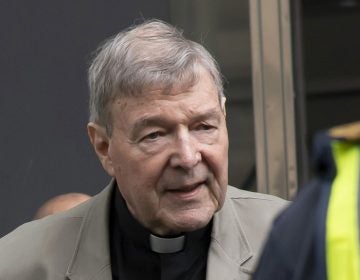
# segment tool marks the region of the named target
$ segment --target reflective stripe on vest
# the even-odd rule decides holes
[[[326,222],[326,253],[327,271],[328,279],[333,280],[360,280],[360,259],[359,224],[358,197],[360,177],[360,147],[357,145],[340,141],[333,141],[332,148],[337,170],[337,174],[332,185]]]

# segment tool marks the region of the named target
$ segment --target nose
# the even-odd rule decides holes
[[[201,153],[198,147],[197,140],[192,138],[190,133],[187,131],[179,134],[174,142],[174,150],[171,156],[170,161],[170,165],[175,168],[181,168],[185,170],[190,170],[199,163],[202,159]]]

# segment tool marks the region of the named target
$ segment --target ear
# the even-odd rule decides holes
[[[226,115],[226,106],[225,105],[226,101],[226,97],[221,97],[221,108],[224,114],[225,117]]]
[[[93,122],[89,122],[87,126],[88,135],[96,153],[102,165],[105,170],[110,176],[114,177],[114,169],[112,160],[110,155],[109,154],[109,142],[110,140],[106,132],[105,128]]]

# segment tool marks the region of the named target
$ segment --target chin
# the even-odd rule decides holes
[[[214,211],[210,211],[212,212],[202,213],[197,212],[190,215],[183,215],[182,217],[178,217],[174,222],[173,227],[177,229],[177,232],[191,232],[203,228],[208,225],[212,218],[214,213]]]

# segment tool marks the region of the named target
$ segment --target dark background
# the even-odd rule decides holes
[[[47,199],[55,195],[68,192],[84,192],[92,195],[98,192],[108,183],[109,179],[94,154],[87,138],[86,127],[88,115],[87,108],[88,93],[86,76],[91,54],[103,40],[142,18],[157,18],[168,20],[169,14],[168,1],[158,0],[107,1],[73,0],[56,1],[38,0],[34,1],[22,0],[0,1],[0,4],[0,142],[0,236],[8,232],[20,224],[31,219],[37,208]]]
[[[306,98],[307,132],[307,140],[311,140],[316,131],[337,125],[360,120],[360,1],[356,0],[303,0],[303,24],[302,28],[303,34],[304,67]]]
[[[219,62],[226,79],[225,90],[227,97],[227,117],[230,142],[229,165],[229,181],[232,185],[256,190],[255,155],[251,83],[251,55],[248,0],[224,0],[220,1],[202,0],[72,0],[55,1],[34,0],[0,1],[0,236],[32,218],[37,208],[46,200],[58,194],[69,192],[82,192],[93,195],[100,191],[109,181],[96,157],[88,140],[86,131],[88,99],[87,70],[92,53],[102,41],[126,27],[145,18],[157,18],[174,23],[185,29],[185,34],[205,44]],[[295,69],[295,80],[299,85],[296,101],[301,112],[297,128],[298,138],[310,146],[315,132],[335,125],[360,119],[360,0],[295,0],[300,23],[293,25],[297,40],[294,44],[295,62],[301,66]],[[298,155],[298,164],[304,171],[308,163],[301,156],[309,152],[306,146]]]

